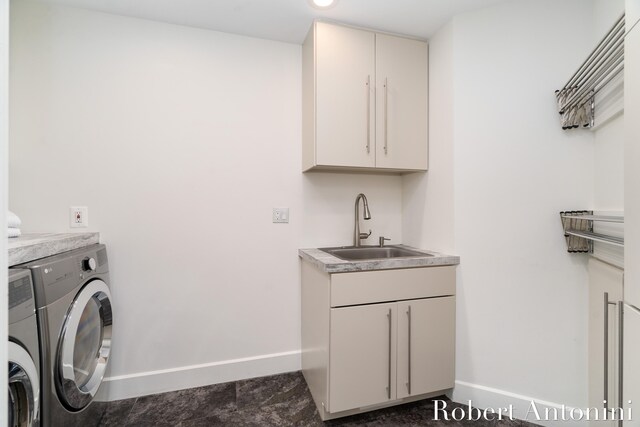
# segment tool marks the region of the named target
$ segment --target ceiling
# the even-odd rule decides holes
[[[505,0],[339,0],[333,8],[324,11],[312,8],[307,0],[39,0],[43,2],[76,7],[109,13],[244,35],[301,44],[314,18],[323,18],[365,27],[422,38],[428,38],[455,15],[463,12],[481,8]]]

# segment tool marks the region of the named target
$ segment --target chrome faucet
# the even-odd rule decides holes
[[[362,192],[356,197],[355,204],[355,217],[354,240],[354,247],[360,247],[361,245],[360,240],[368,238],[371,234],[371,230],[369,230],[369,233],[360,233],[359,218],[359,202],[361,198],[363,201],[364,215],[364,219],[367,220],[371,219],[371,215],[369,210],[368,203],[366,196]]]

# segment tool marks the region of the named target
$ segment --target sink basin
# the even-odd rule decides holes
[[[353,247],[321,248],[321,250],[337,257],[341,259],[350,261],[359,260],[392,259],[397,258],[426,257],[433,256],[428,254],[394,246],[379,247],[373,246],[363,246],[359,248]]]

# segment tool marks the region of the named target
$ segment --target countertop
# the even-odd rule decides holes
[[[435,266],[456,265],[460,263],[460,257],[416,248],[405,245],[393,245],[400,247],[423,253],[426,257],[399,258],[367,260],[349,261],[338,258],[328,253],[316,248],[304,249],[299,249],[299,256],[303,259],[312,263],[320,270],[327,273],[337,273],[359,271],[365,271]]]
[[[99,243],[99,233],[95,232],[85,232],[81,233],[27,233],[15,238],[8,238],[8,265],[11,266],[54,255],[87,246],[94,244]]]

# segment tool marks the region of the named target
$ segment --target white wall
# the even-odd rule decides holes
[[[595,173],[594,178],[594,209],[605,211],[624,211],[624,177],[623,164],[624,160],[623,111],[623,85],[621,81],[602,91],[609,97],[601,100],[606,104],[596,108],[596,119],[600,110],[604,110],[602,120],[597,120],[594,132],[595,141],[594,150]],[[594,0],[593,24],[594,32],[593,45],[601,40],[624,11],[624,0]]]
[[[622,75],[602,90],[596,99],[594,138],[594,200],[592,208],[598,212],[620,214],[624,213],[624,131],[623,80]],[[624,0],[594,0],[594,6],[593,23],[594,33],[593,41],[594,45],[601,40],[624,11]],[[594,249],[594,255],[603,260],[622,267],[624,263],[624,252],[622,248],[606,244],[596,243]],[[624,226],[617,224],[597,223],[593,225],[597,231],[609,234],[622,236]]]
[[[301,174],[301,46],[21,1],[12,3],[10,206],[22,218],[24,231],[67,231],[69,205],[88,205],[90,229],[99,231],[108,248],[115,309],[113,351],[109,399],[298,369],[300,344],[299,247],[349,244],[352,238],[353,203],[358,192],[368,194],[373,219],[362,227],[397,240],[401,235],[401,177],[339,174]],[[271,224],[271,207],[290,207],[290,224]]]
[[[593,130],[596,132],[596,140],[598,140],[597,132],[603,127],[608,126],[609,122],[619,116],[623,111],[623,78],[622,73],[605,86],[596,96],[595,121]],[[592,45],[589,50],[583,53],[584,59],[606,35],[612,27],[618,20],[624,12],[624,0],[593,0],[593,11],[592,26],[593,30],[592,39]],[[596,146],[601,146],[601,143],[596,143]]]
[[[7,193],[8,185],[8,99],[9,77],[8,69],[9,41],[9,0],[0,0],[0,172],[0,271],[5,271],[7,264],[7,244],[5,224],[8,199]],[[8,333],[8,293],[4,291],[7,287],[7,276],[3,273],[0,277],[0,300],[0,337],[5,337]],[[7,340],[0,339],[0,364],[3,368],[0,378],[0,401],[7,401],[7,366]],[[8,425],[7,412],[3,410],[0,414],[0,425]]]
[[[589,132],[565,133],[561,129],[555,107],[554,92],[570,75],[592,45],[592,4],[579,0],[561,2],[516,0],[455,17],[450,27],[445,27],[431,41],[430,64],[443,60],[453,64],[431,69],[430,152],[432,156],[428,177],[406,177],[403,184],[404,195],[417,191],[429,207],[421,217],[421,205],[404,200],[404,234],[427,223],[415,244],[428,248],[434,242],[443,247],[452,247],[459,255],[457,298],[456,400],[473,399],[478,406],[516,405],[516,413],[523,417],[530,398],[551,405],[586,405],[587,353],[586,339],[587,279],[585,259],[567,254],[558,211],[593,204],[593,134]],[[446,164],[453,163],[454,176],[431,182],[431,173],[437,166],[437,155]],[[433,105],[453,92],[453,105],[437,123]],[[440,225],[447,230],[445,239],[432,230]],[[453,200],[442,189],[451,187],[453,181]],[[453,87],[442,90],[440,84]]]
[[[403,241],[407,244],[419,247],[425,247],[446,253],[455,251],[454,238],[454,166],[453,146],[454,132],[453,101],[454,97],[453,62],[453,25],[450,23],[429,40],[429,169],[427,174],[416,173],[403,176]]]
[[[592,208],[596,213],[611,214],[624,214],[624,116],[622,110],[619,113],[597,128],[594,132],[595,143],[594,148],[594,200]],[[594,246],[594,256],[602,260],[620,267],[624,267],[624,249],[617,246],[596,242]],[[624,233],[624,224],[594,223],[594,231],[602,233],[622,237]]]
[[[594,188],[594,209],[602,211],[624,211],[624,114],[619,114],[594,132],[595,141],[594,148],[594,159],[595,171],[593,184]]]

